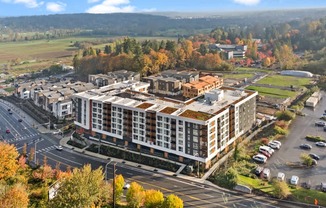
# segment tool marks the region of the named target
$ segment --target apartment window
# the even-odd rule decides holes
[[[160,146],[162,146],[162,142],[161,141],[157,141],[157,145]]]
[[[158,135],[157,138],[158,140],[162,140],[162,136],[160,135]]]
[[[198,147],[198,143],[193,143],[193,149],[196,149],[197,151]]]
[[[133,112],[135,116],[138,116],[138,112],[136,111]]]
[[[98,124],[102,124],[102,121],[100,120],[98,120]]]
[[[62,110],[66,110],[68,107],[69,106],[66,105],[62,106]]]
[[[94,117],[92,120],[95,124],[96,120]]]
[[[91,125],[94,127],[92,128],[96,128],[96,124]]]
[[[164,143],[164,147],[167,148],[169,148],[169,144],[168,143]]]
[[[181,132],[183,132],[183,128],[181,127],[180,126],[178,130]]]
[[[178,121],[179,125],[183,125],[183,121],[180,120]]]
[[[138,134],[138,129],[133,129],[133,132],[137,134]]]
[[[99,103],[98,106],[98,108],[102,108],[102,104]]]
[[[114,112],[112,112],[112,116],[115,117],[116,115],[116,113]]]
[[[95,108],[93,108],[93,112],[97,112],[97,109]]]
[[[181,152],[183,152],[183,147],[178,147],[178,150]]]
[[[169,135],[169,131],[166,130],[164,131],[165,135]]]
[[[98,114],[94,113],[93,112],[92,117],[96,117],[95,118],[98,116],[96,115]]]
[[[165,136],[164,139],[164,141],[169,142],[169,137]]]
[[[142,124],[140,124],[139,127],[140,129],[144,129],[144,125]]]
[[[158,116],[157,119],[158,121],[162,121],[162,117],[160,116]]]
[[[164,127],[165,129],[169,129],[169,125],[167,124],[165,124]]]
[[[157,130],[158,133],[162,133],[162,130],[161,129],[157,129]]]
[[[181,145],[183,145],[183,140],[178,140],[178,144]]]
[[[138,135],[135,135],[133,136],[135,140],[138,140]]]
[[[183,138],[183,134],[181,133],[179,133],[178,137],[181,138]]]
[[[116,134],[116,129],[114,129],[113,128],[112,133]]]
[[[144,117],[144,113],[142,112],[140,112],[140,117]]]
[[[122,112],[122,109],[120,108],[118,108],[118,112]]]
[[[100,109],[99,108],[98,113],[102,113],[102,110]]]
[[[134,117],[133,121],[134,119],[134,122],[138,122],[138,117]]]
[[[116,111],[116,107],[112,107],[112,110],[115,111]]]
[[[96,107],[97,105],[97,103],[93,102],[93,106]]]
[[[134,123],[134,127],[137,128],[138,128],[138,123]]]
[[[98,118],[101,119],[102,117],[102,115],[98,115]]]
[[[169,123],[167,122],[169,122],[169,118],[165,118],[165,122]]]

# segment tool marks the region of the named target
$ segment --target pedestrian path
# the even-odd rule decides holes
[[[56,145],[54,145],[41,149],[39,149],[35,152],[38,153],[48,152],[55,149],[56,149]]]
[[[27,135],[20,137],[13,138],[7,139],[6,138],[6,142],[10,143],[13,142],[21,141],[30,140],[30,139],[39,135],[40,135],[39,133],[35,133],[33,134]]]

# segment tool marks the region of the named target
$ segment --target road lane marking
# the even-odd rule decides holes
[[[64,160],[67,161],[72,162],[70,163],[74,163],[78,165],[82,166],[83,164],[70,160],[62,157],[50,152],[47,153],[53,155],[54,155],[54,156]]]
[[[155,187],[159,189],[164,190],[164,191],[173,193],[179,196],[184,196],[189,198],[193,200],[200,201],[206,203],[212,204],[216,207],[220,207],[227,208],[229,207],[225,206],[204,200],[201,199],[190,195],[185,194],[181,192],[178,192],[156,185],[141,181],[133,179],[135,181],[139,183],[140,184],[145,184],[149,186]],[[198,205],[188,202],[184,201],[185,204],[189,204],[192,207],[204,208],[205,207],[199,206]]]
[[[49,155],[46,155],[42,153],[41,154],[42,156],[46,156],[48,160],[51,160],[57,162],[66,166],[73,167],[75,167],[80,168],[78,166],[74,166],[60,161],[48,156]]]

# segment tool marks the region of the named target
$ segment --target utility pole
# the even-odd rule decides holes
[[[113,208],[115,208],[115,177],[116,167],[116,163],[114,163],[113,166]]]

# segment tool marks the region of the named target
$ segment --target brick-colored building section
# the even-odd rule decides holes
[[[199,78],[199,80],[198,81],[194,81],[189,83],[183,84],[183,96],[189,98],[197,97],[197,96],[201,95],[210,90],[213,89],[217,88],[223,85],[223,79],[221,78],[216,77],[212,76],[206,76]]]

